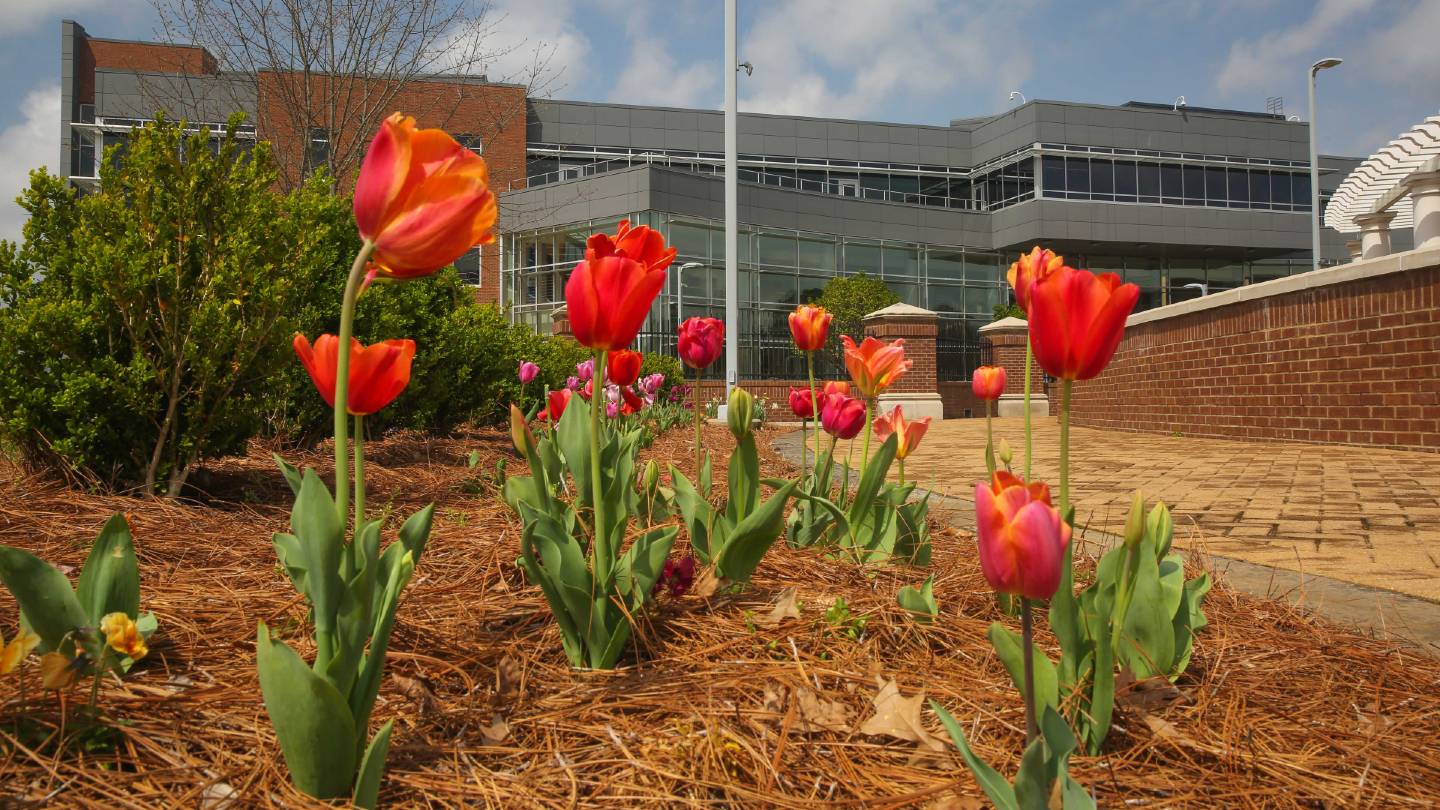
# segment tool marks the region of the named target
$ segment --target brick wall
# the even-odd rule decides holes
[[[76,103],[90,104],[95,102],[95,69],[116,69],[150,73],[185,74],[215,74],[218,69],[216,59],[202,47],[99,39],[86,36],[78,39],[75,65],[77,80]]]
[[[932,312],[923,317],[904,316],[894,317],[871,314],[864,319],[864,335],[888,342],[903,338],[906,358],[912,361],[912,367],[889,387],[887,393],[934,393],[937,389],[936,345],[938,329],[937,318]]]
[[[1190,302],[1134,315],[1113,361],[1097,379],[1075,384],[1073,424],[1113,429],[1203,436],[1372,445],[1440,453],[1440,250],[1426,250],[1373,259],[1209,296],[1203,309]],[[1058,409],[1059,389],[1050,398],[1052,413]]]
[[[973,417],[983,417],[985,403],[974,396],[971,381],[939,381],[938,390],[942,398],[945,419]]]

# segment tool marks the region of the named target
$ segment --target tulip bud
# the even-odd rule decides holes
[[[1143,495],[1137,490],[1134,497],[1126,522],[1124,532],[1124,542],[1127,547],[1134,548],[1144,539],[1145,531],[1145,521]]]
[[[1168,507],[1161,501],[1150,512],[1147,519],[1147,534],[1152,538],[1156,548],[1156,556],[1159,560],[1169,554],[1173,537],[1173,522]]]
[[[521,455],[528,456],[534,445],[534,439],[526,422],[524,414],[513,402],[510,407],[510,431],[512,442],[515,448]]]
[[[652,459],[647,464],[643,472],[642,485],[642,489],[647,492],[655,490],[658,486],[660,475],[660,468],[656,461]]]
[[[999,448],[998,455],[1002,463],[1008,468],[1013,458],[1013,453],[1007,441],[1002,438],[999,443]]]
[[[736,386],[732,390],[728,400],[727,413],[729,428],[738,440],[742,438],[749,433],[754,413],[754,401],[752,396],[742,388]]]

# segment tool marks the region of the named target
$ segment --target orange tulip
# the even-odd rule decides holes
[[[146,641],[141,635],[134,621],[125,612],[112,612],[102,618],[99,628],[104,635],[110,648],[134,660],[138,660],[146,656],[148,652]]]
[[[384,407],[400,394],[409,382],[415,345],[413,340],[387,340],[365,348],[358,340],[352,339],[348,378],[347,411],[352,415],[361,416],[373,413]],[[296,334],[293,342],[294,348],[320,394],[332,408],[334,401],[339,339],[334,335],[324,334],[317,338],[313,347],[303,335]]]
[[[1031,291],[1036,282],[1063,266],[1065,259],[1049,250],[1035,246],[1029,254],[1022,254],[1019,260],[1011,265],[1007,274],[1008,281],[1014,291],[1017,304],[1028,313],[1030,309]]]
[[[975,369],[972,378],[972,393],[981,400],[998,400],[1005,391],[1007,377],[1005,368],[996,366],[981,366]]]
[[[976,485],[977,542],[982,571],[992,588],[999,592],[1035,599],[1047,599],[1054,595],[1060,580],[1063,557],[1072,532],[1050,500],[1048,487],[1041,483],[1027,483],[1007,471],[996,471],[989,485],[982,483]]]
[[[901,405],[896,405],[889,414],[883,414],[874,420],[873,427],[876,438],[883,441],[892,433],[898,435],[896,458],[902,460],[917,448],[931,423],[932,417],[925,417],[912,421],[905,420]]]
[[[623,387],[631,385],[638,379],[644,357],[642,353],[626,349],[610,352],[608,356],[607,371],[610,383]]]
[[[796,347],[802,351],[817,351],[824,347],[833,315],[822,307],[810,305],[800,305],[788,317],[789,327]]]
[[[858,347],[849,336],[843,336],[844,361],[851,378],[862,397],[869,398],[884,392],[892,383],[912,367],[914,361],[905,359],[903,338],[888,344],[873,337],[866,337]]]
[[[1068,380],[1088,380],[1099,374],[1110,361],[1122,337],[1125,323],[1139,296],[1139,288],[1134,284],[1123,284],[1116,274],[1104,273],[1097,276],[1087,271],[1062,267],[1038,281],[1031,290],[1029,318],[1030,341],[1036,360],[1046,372],[1055,377]]]
[[[831,381],[825,383],[821,394],[821,398],[827,397],[833,394],[849,395],[850,391],[850,383],[843,381]]]
[[[651,304],[665,283],[666,269],[676,254],[675,248],[665,249],[660,235],[645,226],[631,228],[628,221],[622,221],[614,239],[603,233],[592,235],[587,243],[586,258],[575,267],[566,284],[565,293],[571,329],[576,341],[589,348],[609,351],[624,348],[630,344],[649,312]]]
[[[413,278],[428,275],[452,263],[477,244],[492,242],[497,213],[495,198],[489,187],[486,162],[439,129],[417,129],[414,119],[396,112],[383,122],[365,156],[356,186],[353,203],[354,216],[362,238],[375,244],[373,259],[376,273],[394,278]]]

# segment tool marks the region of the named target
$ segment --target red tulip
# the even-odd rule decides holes
[[[382,409],[404,390],[410,379],[411,366],[416,347],[413,340],[388,340],[366,347],[352,338],[348,375],[347,410],[350,415],[367,415]],[[293,341],[294,348],[320,394],[330,406],[334,407],[339,340],[335,335],[325,334],[317,338],[313,347],[303,335],[297,334]]]
[[[609,351],[627,347],[643,323],[654,299],[665,282],[665,271],[676,253],[674,248],[665,249],[661,236],[646,226],[631,228],[628,221],[622,221],[614,238],[602,233],[593,234],[588,241],[585,257],[573,270],[566,284],[565,293],[571,330],[576,340],[587,347]]]
[[[637,396],[629,387],[622,387],[620,390],[622,401],[621,414],[628,415],[638,412],[644,408],[644,401]]]
[[[815,413],[815,400],[812,400],[811,392],[808,388],[800,387],[792,387],[789,392],[788,401],[793,414],[803,420],[814,418]],[[817,395],[816,399],[821,398]]]
[[[905,420],[901,405],[896,405],[889,414],[884,414],[876,418],[872,424],[877,439],[883,441],[893,433],[898,435],[896,455],[896,459],[904,459],[917,448],[931,423],[932,417],[925,417],[912,421]]]
[[[494,194],[489,189],[486,162],[439,129],[416,129],[414,119],[396,112],[383,122],[364,158],[353,198],[353,212],[362,238],[375,244],[373,263],[377,273],[394,278],[413,278],[428,275],[448,265],[476,245],[493,241],[497,210]]]
[[[1099,374],[1110,361],[1120,342],[1126,321],[1140,295],[1136,284],[1122,284],[1117,274],[1105,273],[1098,276],[1086,271],[1062,267],[1035,283],[1031,291],[1029,318],[1030,340],[1036,361],[1049,375],[1068,380],[1088,380]]]
[[[996,471],[990,485],[976,484],[977,540],[982,571],[992,588],[999,592],[1035,599],[1047,599],[1054,595],[1059,583],[1063,558],[1072,531],[1056,508],[1051,505],[1047,486],[1039,483],[1028,484],[1007,471]]]
[[[809,305],[800,305],[788,317],[789,327],[796,346],[802,351],[816,351],[823,348],[833,316],[822,307]]]
[[[691,317],[682,323],[678,331],[678,352],[682,360],[692,368],[703,369],[717,360],[723,350],[724,336],[724,323],[716,318]]]
[[[573,395],[571,389],[563,388],[550,391],[547,397],[547,407],[539,412],[536,416],[536,420],[556,422],[561,418]]]
[[[1005,391],[1007,380],[1006,370],[1002,367],[994,366],[981,366],[975,369],[972,379],[972,390],[975,396],[982,400],[998,400]]]
[[[913,361],[905,359],[903,338],[888,344],[873,337],[866,337],[858,347],[849,336],[843,336],[844,361],[851,378],[862,397],[869,398],[884,392],[893,382],[911,368]]]
[[[1064,259],[1049,250],[1035,246],[1029,254],[1022,254],[1019,260],[1011,264],[1006,277],[1014,291],[1017,304],[1028,313],[1030,309],[1031,291],[1035,283],[1064,265]]]
[[[607,371],[610,382],[623,387],[631,385],[638,379],[644,357],[641,352],[625,349],[610,352],[608,356]]]
[[[821,422],[824,430],[838,439],[853,439],[863,429],[865,422],[865,405],[862,400],[841,394],[834,394],[826,398],[822,407]]]

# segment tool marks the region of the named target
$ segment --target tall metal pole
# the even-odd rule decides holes
[[[725,155],[724,195],[725,199],[725,262],[726,402],[731,388],[738,382],[739,346],[738,232],[737,145],[737,81],[738,65],[737,42],[737,0],[726,0],[723,67],[725,79],[724,141]]]
[[[1340,65],[1344,60],[1337,58],[1325,58],[1314,63],[1308,71],[1308,81],[1309,123],[1308,122],[1311,197],[1312,263],[1312,269],[1319,269],[1321,257],[1320,206],[1316,109],[1316,78],[1319,71]]]

